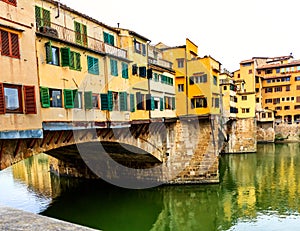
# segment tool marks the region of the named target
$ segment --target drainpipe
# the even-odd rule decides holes
[[[150,66],[149,63],[148,53],[149,51],[149,42],[147,42],[147,48],[146,52],[147,51],[146,55],[147,59],[147,70],[148,70]],[[150,78],[148,78],[148,73],[147,73],[148,89],[148,94],[151,95],[151,85]],[[149,117],[149,122],[151,119],[151,108],[148,113]],[[151,101],[151,98],[150,99]]]
[[[60,1],[58,0],[57,5],[58,10],[57,11],[57,15],[55,17],[56,19],[59,18],[60,14]]]
[[[107,60],[107,56],[106,55],[103,57],[104,61],[104,81],[105,79],[104,86],[104,90],[106,93],[107,95],[108,93],[108,73],[107,62],[108,64]],[[110,125],[110,116],[109,118],[110,113],[108,109],[106,112],[106,117],[107,125],[108,129]]]
[[[187,68],[187,54],[186,45],[185,47],[185,74],[186,90],[186,115],[189,115],[189,104],[188,89],[188,82],[189,84],[187,73],[188,69]]]

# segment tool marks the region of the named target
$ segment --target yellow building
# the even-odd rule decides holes
[[[221,64],[210,56],[206,56],[202,58],[198,57],[198,47],[188,39],[186,39],[186,44],[182,46],[169,47],[161,43],[155,46],[162,50],[164,59],[168,60],[173,63],[173,68],[175,71],[176,98],[177,112],[178,116],[187,115],[199,115],[220,114],[220,102],[219,75]]]
[[[35,49],[35,33],[32,22],[34,11],[32,1],[28,0],[1,0],[0,5],[0,71],[0,139],[27,138],[42,138],[42,123],[39,99],[39,90]]]
[[[120,123],[129,123],[129,117],[128,96],[127,91],[129,87],[129,81],[128,66],[130,62],[127,58],[127,51],[117,47],[120,43],[118,36],[118,31],[104,24],[54,1],[50,0],[35,0],[35,7],[36,31],[36,45],[40,86],[42,112],[45,130],[53,128],[58,129],[64,129],[71,128],[72,122],[84,122],[84,127],[99,126],[101,127],[106,126],[108,121],[111,126],[120,126]]]

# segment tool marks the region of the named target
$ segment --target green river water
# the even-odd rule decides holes
[[[51,217],[106,231],[169,231],[184,231],[247,230],[300,230],[300,144],[296,143],[290,144],[259,144],[257,153],[249,154],[231,154],[223,155],[220,159],[220,184],[209,185],[164,186],[142,190],[133,190],[120,188],[101,181],[59,178],[49,174],[49,168],[48,157],[44,154],[28,159],[0,172],[0,204],[2,204]]]

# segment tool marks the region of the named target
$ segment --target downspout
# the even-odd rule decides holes
[[[57,14],[55,17],[56,19],[60,17],[60,3],[58,0],[57,5],[57,9],[58,7]]]
[[[187,70],[188,72],[187,65],[187,56],[186,45],[185,48],[185,74],[186,90],[186,115],[189,115],[189,104],[188,89],[188,83],[189,81],[188,82]]]
[[[104,61],[104,81],[105,79],[104,86],[104,90],[106,93],[107,95],[108,93],[108,88],[109,90],[108,83],[108,73],[107,62],[108,64],[107,60],[107,56],[106,55],[103,57]],[[110,113],[108,109],[106,112],[106,116],[107,126],[109,129],[110,125],[110,115],[109,117]]]
[[[151,99],[151,84],[150,80],[152,79],[148,78],[148,70],[150,65],[149,64],[148,51],[149,53],[149,42],[147,42],[147,48],[146,52],[147,51],[146,55],[147,61],[147,71],[148,87],[148,93],[150,96],[150,101]],[[148,113],[149,119],[149,123],[151,120],[151,107]],[[152,103],[151,100],[150,103]]]

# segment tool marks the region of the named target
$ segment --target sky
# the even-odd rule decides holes
[[[120,23],[120,27],[132,30],[150,39],[152,45],[162,42],[169,46],[177,46],[185,44],[185,39],[188,38],[198,46],[198,55],[201,57],[208,54],[222,63],[222,67],[232,71],[238,70],[240,61],[257,57],[268,57],[288,55],[292,53],[295,59],[300,59],[299,14],[299,10],[300,2],[295,0],[190,0],[153,0],[149,1],[133,0],[59,0],[64,4],[80,12],[88,15],[110,26],[117,27],[117,23]]]

